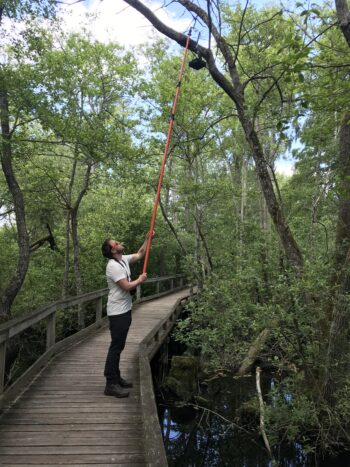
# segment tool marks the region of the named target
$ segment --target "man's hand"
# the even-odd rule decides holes
[[[141,283],[145,281],[146,281],[147,277],[147,273],[143,273],[137,278],[139,279],[137,279],[139,283]]]
[[[133,254],[129,262],[130,262],[130,264],[134,263],[137,261],[141,260],[145,255],[146,250],[149,239],[150,232],[148,232],[144,241],[142,245],[139,249],[138,252]],[[152,240],[155,236],[155,231],[153,230],[151,238]]]

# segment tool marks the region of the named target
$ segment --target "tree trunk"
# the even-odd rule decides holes
[[[348,5],[347,0],[335,0],[336,10],[340,28],[350,48],[350,14]]]
[[[12,196],[16,218],[17,234],[17,240],[19,251],[19,255],[16,270],[2,294],[0,305],[0,320],[10,317],[12,304],[21,288],[23,283],[29,266],[30,252],[29,236],[27,230],[26,223],[24,199],[21,189],[16,179],[12,164],[12,151],[9,112],[8,97],[4,76],[0,76],[0,113],[2,142],[1,155],[1,164],[9,190]]]
[[[349,230],[350,224],[350,123],[350,113],[346,112],[339,133],[339,159],[338,174],[340,179],[339,188],[340,199],[336,238],[336,250],[334,264],[335,275],[334,280],[336,295],[333,308],[326,363],[323,390],[323,394],[326,400],[333,404],[334,385],[341,386],[348,376],[349,372],[349,328],[350,306],[349,298],[350,288],[350,234]],[[347,43],[350,48],[350,11],[346,0],[335,0],[336,9],[340,27]]]
[[[71,229],[73,249],[73,256],[75,276],[75,285],[76,295],[80,295],[83,291],[82,282],[81,270],[80,265],[79,242],[78,233],[78,225],[77,216],[78,214],[76,209],[72,209],[70,212],[71,224]],[[81,330],[84,326],[84,314],[81,304],[78,307],[78,326]]]
[[[172,223],[168,217],[164,207],[162,203],[161,199],[159,199],[159,205],[161,209],[162,214],[165,221],[168,225],[173,234],[181,249],[184,255],[188,254],[187,253],[186,250],[183,245]]]
[[[342,283],[337,292],[334,304],[332,321],[329,336],[329,342],[326,361],[323,391],[324,398],[332,405],[334,401],[335,390],[340,388],[347,380],[349,376],[350,355],[349,334],[350,302],[350,248],[343,269]]]
[[[83,288],[81,272],[80,261],[79,243],[78,230],[78,210],[80,206],[82,200],[85,194],[87,193],[89,185],[91,172],[92,168],[92,164],[89,164],[86,170],[85,175],[83,186],[78,196],[74,206],[71,210],[70,213],[71,220],[72,238],[74,261],[74,265],[76,285],[76,294],[79,295],[83,293]],[[78,324],[79,328],[84,328],[84,314],[81,306],[79,306],[78,313]]]
[[[240,166],[237,161],[238,157],[235,158],[234,164],[230,159],[225,157],[225,160],[229,174],[230,178],[231,185],[232,199],[232,217],[234,221],[234,226],[236,233],[236,238],[240,237],[239,236],[238,227],[238,223],[237,219],[239,218],[239,214],[238,199],[239,199],[238,192],[239,180],[237,175],[240,171]]]
[[[69,283],[70,261],[70,249],[71,227],[71,219],[72,203],[73,189],[75,178],[77,166],[77,162],[78,152],[76,144],[74,154],[74,159],[71,171],[68,187],[67,198],[65,199],[66,209],[66,226],[65,231],[66,235],[65,242],[65,265],[63,282],[62,291],[63,299],[69,295]]]
[[[265,347],[267,341],[270,336],[271,332],[269,329],[263,329],[258,336],[251,345],[247,355],[242,362],[237,372],[238,376],[242,376],[250,371],[255,361],[264,347]]]
[[[264,198],[261,194],[260,199],[260,225],[262,233],[262,238],[260,246],[260,253],[261,267],[263,282],[263,289],[260,294],[262,303],[263,302],[267,303],[271,296],[270,290],[269,271],[268,265],[269,263],[268,258],[269,245],[271,244],[269,236],[269,221],[266,203]]]
[[[240,166],[240,199],[239,220],[237,220],[239,232],[239,240],[238,257],[240,258],[239,263],[239,268],[241,271],[242,265],[242,260],[245,255],[244,247],[245,225],[245,218],[247,202],[247,185],[248,163],[248,157],[244,155],[242,157],[242,162]]]
[[[72,209],[70,213],[71,223],[71,230],[73,250],[74,266],[76,286],[75,287],[77,296],[78,295],[82,294],[83,290],[82,284],[82,280],[80,264],[79,242],[78,231],[78,222],[77,218],[78,214],[76,209]]]
[[[196,231],[198,234],[200,238],[204,248],[206,255],[207,262],[209,271],[210,273],[213,269],[213,265],[212,261],[207,242],[202,230],[200,221],[195,216]],[[198,214],[199,216],[199,211],[196,211]],[[206,275],[206,272],[204,272],[204,275]]]
[[[335,291],[335,298],[332,312],[324,384],[324,397],[331,403],[334,392],[334,383],[341,387],[341,383],[348,376],[350,359],[349,358],[350,349],[349,345],[350,291],[350,180],[350,113],[347,113],[344,118],[339,133],[339,165],[338,169],[340,182],[339,183],[339,209],[336,239],[336,248],[334,262],[334,269],[335,273],[332,278]]]
[[[347,112],[344,117],[339,133],[339,153],[338,170],[339,184],[337,189],[339,197],[339,209],[336,234],[336,248],[334,264],[335,271],[339,271],[343,267],[350,245],[350,112]]]
[[[67,209],[66,214],[66,219],[65,238],[65,242],[64,265],[64,274],[62,288],[62,298],[66,298],[69,294],[69,281],[70,259],[70,214],[69,209]]]

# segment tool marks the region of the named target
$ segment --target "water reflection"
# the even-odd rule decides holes
[[[170,339],[168,345],[164,345],[152,361],[152,370],[156,395],[159,418],[162,431],[169,467],[269,467],[273,466],[259,433],[259,413],[256,389],[255,376],[240,378],[229,376],[223,376],[209,381],[198,388],[198,384],[193,385],[190,380],[193,375],[190,370],[187,375],[185,365],[176,366],[181,375],[174,375],[175,359],[186,354],[186,347]],[[301,444],[297,442],[290,445],[281,443],[271,448],[278,467],[350,467],[350,453],[344,453],[336,457],[317,461],[314,454],[306,455]],[[266,401],[267,395],[279,382],[274,375],[269,375],[265,371],[261,376],[261,390]],[[164,385],[168,375],[176,376],[177,384]],[[292,395],[286,392],[283,396],[287,402],[292,402]],[[193,386],[197,388],[191,398],[186,397]],[[182,398],[176,395],[176,390],[184,395]],[[270,394],[270,403],[274,404]]]
[[[254,378],[235,379],[231,378],[221,378],[203,388],[201,392],[200,407],[196,407],[197,403],[184,405],[181,401],[175,400],[171,392],[163,392],[158,394],[158,407],[164,442],[170,467],[195,467],[199,466],[212,467],[270,467],[272,463],[257,431],[258,423],[256,411],[252,410],[249,405],[252,397],[256,397]],[[274,449],[274,455],[280,467],[306,467],[314,465],[313,461],[305,455],[300,444],[296,443],[291,446],[280,446]],[[262,383],[266,390],[271,384],[271,378],[264,378]]]

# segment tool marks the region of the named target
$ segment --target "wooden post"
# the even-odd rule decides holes
[[[160,292],[160,282],[158,279],[156,287],[156,294],[159,294]]]
[[[78,329],[80,330],[84,328],[85,326],[85,312],[84,305],[80,304],[78,306]]]
[[[5,341],[1,343],[0,344],[0,394],[2,394],[4,390],[5,380],[5,367],[6,347],[6,341]]]
[[[47,318],[46,333],[46,350],[47,350],[55,344],[55,325],[56,317],[55,313],[53,313]]]
[[[139,301],[141,297],[141,285],[138,285],[136,289],[136,300]]]
[[[180,287],[183,287],[183,277],[180,277]]]
[[[96,300],[95,308],[96,316],[96,322],[100,321],[102,318],[102,297],[101,297]]]
[[[171,291],[174,287],[174,279],[171,279],[171,281],[170,285]]]

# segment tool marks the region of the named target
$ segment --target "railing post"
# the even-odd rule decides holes
[[[96,300],[95,310],[96,314],[96,322],[100,321],[102,318],[102,297],[101,297]]]
[[[5,382],[5,367],[6,347],[6,341],[5,341],[1,343],[0,344],[0,394],[2,394],[4,390]]]
[[[170,287],[171,291],[174,287],[174,280],[172,277]]]
[[[136,289],[136,300],[139,301],[141,297],[141,285],[138,285]]]
[[[80,330],[84,328],[85,326],[85,313],[84,306],[81,304],[79,304],[78,307],[78,329]]]
[[[159,294],[160,292],[160,281],[158,280],[156,284],[156,294]]]
[[[56,336],[55,337],[56,319],[56,315],[54,311],[47,319],[46,330],[46,350],[47,350],[55,344],[55,340]]]
[[[180,279],[180,287],[183,287],[183,276],[181,276]]]

